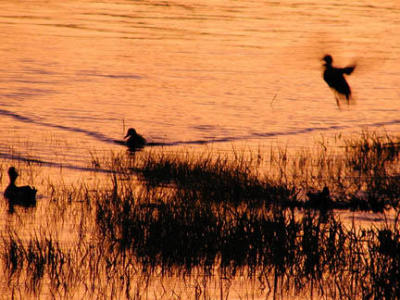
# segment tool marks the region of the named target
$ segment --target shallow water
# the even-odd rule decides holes
[[[400,128],[400,64],[399,60],[400,4],[396,1],[352,1],[348,3],[341,1],[228,1],[214,0],[192,1],[130,1],[126,0],[18,1],[0,1],[0,55],[2,59],[0,81],[0,186],[3,191],[7,183],[6,169],[11,158],[16,166],[30,160],[41,161],[41,165],[57,168],[25,168],[21,173],[21,183],[45,187],[50,182],[63,181],[59,185],[78,184],[78,177],[88,186],[100,178],[93,172],[92,158],[126,150],[114,140],[122,140],[127,128],[134,127],[150,141],[165,144],[165,149],[212,147],[215,151],[232,151],[232,146],[256,149],[260,145],[282,145],[294,148],[304,146],[321,137],[358,132],[364,128],[383,129],[396,134]],[[27,232],[49,228],[67,240],[79,230],[78,209],[73,206],[60,225],[53,215],[47,215],[49,192],[40,190],[36,212],[20,212],[12,217],[6,215],[5,203],[0,204],[3,230],[17,228],[22,235]],[[332,54],[338,67],[357,63],[356,71],[348,78],[355,100],[349,105],[343,103],[338,107],[333,94],[322,79],[322,57],[328,53]],[[340,215],[343,221],[372,224],[385,222],[385,216],[346,212]],[[215,295],[221,292],[215,286]],[[240,286],[238,294],[246,289]]]
[[[396,132],[400,123],[399,87],[400,82],[399,57],[400,6],[397,1],[381,1],[372,5],[367,1],[353,1],[347,4],[340,1],[286,1],[276,2],[207,0],[200,1],[1,1],[0,6],[0,54],[2,58],[0,101],[0,154],[6,158],[11,154],[17,158],[35,158],[46,162],[61,163],[71,167],[86,166],[90,151],[120,151],[122,147],[113,142],[122,138],[127,127],[134,127],[149,140],[154,142],[195,145],[202,142],[216,142],[213,148],[228,148],[235,142],[248,145],[270,144],[271,139],[292,146],[304,145],[316,136],[336,134],[360,129],[366,126]],[[357,63],[356,71],[348,78],[354,92],[354,105],[337,107],[333,94],[321,78],[321,57],[327,53],[332,54],[338,66]]]

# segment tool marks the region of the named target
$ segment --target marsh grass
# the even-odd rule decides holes
[[[93,155],[90,163],[99,168],[112,170],[101,181],[92,183],[60,184],[47,183],[47,202],[40,203],[46,210],[45,230],[33,230],[29,235],[14,228],[3,232],[1,254],[7,287],[15,293],[40,296],[46,293],[57,299],[89,298],[96,299],[166,299],[181,297],[195,299],[229,299],[238,281],[246,281],[252,293],[238,294],[239,298],[254,297],[255,290],[264,298],[282,298],[293,296],[311,298],[317,295],[329,299],[359,299],[380,298],[393,299],[400,294],[400,236],[399,215],[391,216],[382,227],[363,228],[354,224],[345,224],[335,214],[335,209],[345,209],[374,211],[397,210],[399,197],[398,139],[364,133],[358,140],[346,140],[343,147],[332,147],[324,140],[320,148],[304,149],[294,154],[285,149],[272,149],[264,155],[260,152],[226,154],[154,151],[145,151],[132,155],[112,154],[106,159],[99,159]],[[320,190],[325,186],[329,187],[331,194],[329,202],[323,211],[319,203],[311,203],[306,195],[309,190]],[[74,232],[66,237],[61,234],[63,230]],[[39,171],[30,166],[32,174]]]
[[[159,155],[153,155],[150,153],[144,160],[142,165],[134,168],[138,171],[138,177],[145,182],[149,188],[166,184],[175,188],[181,191],[191,191],[201,202],[222,203],[229,203],[237,206],[245,202],[250,205],[269,205],[273,202],[285,202],[295,196],[292,189],[285,185],[273,181],[266,177],[260,175],[259,170],[260,162],[254,158],[259,156],[259,154],[255,155],[251,153],[246,156],[242,154],[235,154],[233,159],[227,156],[219,155],[213,155],[209,153],[195,157],[192,157],[187,153],[182,157],[172,154],[166,155],[162,153]]]
[[[376,211],[381,211],[386,207],[390,206],[394,207],[398,206],[400,186],[399,175],[399,167],[398,167],[400,148],[400,139],[396,137],[392,137],[388,135],[378,135],[375,133],[363,132],[360,139],[346,141],[346,164],[354,173],[353,185],[364,192],[365,201],[362,205]],[[362,200],[359,195],[352,195],[354,202]]]
[[[97,213],[98,236],[95,242],[85,243],[68,250],[51,237],[41,238],[33,236],[24,243],[14,232],[4,239],[3,264],[8,273],[9,286],[18,286],[21,281],[26,281],[25,289],[29,293],[41,294],[41,283],[48,281],[52,293],[69,298],[78,286],[89,297],[141,298],[156,299],[145,296],[155,275],[162,284],[162,278],[176,277],[188,282],[196,278],[210,283],[218,278],[223,281],[222,285],[228,286],[238,278],[245,278],[256,283],[256,288],[272,295],[309,295],[310,291],[330,299],[362,299],[384,295],[391,300],[398,292],[398,272],[400,239],[398,222],[386,223],[385,228],[359,229],[345,226],[332,215],[323,221],[320,214],[309,212],[301,216],[290,210],[259,213],[244,211],[235,211],[223,214],[190,206],[185,208],[170,206],[158,207],[156,212],[148,212],[127,208],[126,204],[133,200],[122,198],[123,206],[117,214],[121,218],[117,222],[104,211]],[[206,293],[207,283],[195,287],[186,286],[196,294]],[[223,294],[229,294],[229,290],[225,289]]]
[[[329,141],[324,140],[320,142],[318,147],[306,149],[291,153],[285,148],[272,149],[264,154],[260,149],[256,151],[240,152],[234,150],[229,154],[207,152],[201,153],[152,151],[135,154],[128,159],[124,159],[117,155],[107,162],[107,166],[117,170],[128,181],[132,173],[150,190],[165,187],[192,193],[196,201],[234,205],[238,206],[242,204],[269,207],[274,204],[284,207],[313,207],[306,195],[309,191],[320,191],[326,186],[331,192],[331,200],[327,208],[373,211],[378,212],[398,205],[400,188],[399,179],[400,170],[398,166],[400,146],[399,138],[364,131],[359,138],[340,140],[340,145],[331,145]]]
[[[65,281],[70,287],[69,272],[71,271],[70,264],[70,254],[61,249],[59,242],[51,237],[42,237],[34,236],[26,243],[15,233],[9,232],[7,236],[3,236],[3,259],[7,273],[8,281],[11,287],[19,287],[23,281],[26,289],[29,293],[40,294],[42,281],[48,281],[50,290],[54,290],[58,291],[66,288]]]

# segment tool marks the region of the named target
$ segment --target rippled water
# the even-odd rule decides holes
[[[231,150],[232,144],[254,148],[260,145],[280,144],[295,147],[305,145],[316,137],[359,132],[362,128],[383,129],[396,134],[400,128],[400,3],[396,0],[369,1],[301,0],[276,1],[190,0],[159,1],[141,0],[76,0],[20,1],[2,0],[0,7],[0,159],[39,160],[47,165],[81,171],[90,165],[91,154],[125,151],[115,140],[121,140],[129,127],[134,127],[150,141],[165,144],[165,148],[192,147],[211,144],[214,150]],[[49,206],[40,204],[50,191],[39,190],[49,170],[34,167],[32,173],[25,172],[21,184],[29,183],[39,187],[38,210],[26,218],[16,215],[15,219],[25,222],[22,226],[6,214],[5,200],[0,205],[2,231],[8,226],[30,232],[42,227],[55,229],[53,222],[60,221],[60,232],[66,236],[78,226],[74,218],[67,215],[67,224],[48,213]],[[322,57],[328,53],[332,54],[338,67],[356,63],[356,70],[348,79],[354,93],[354,103],[337,107],[334,95],[322,79]],[[5,170],[8,163],[0,165],[0,184],[3,191],[7,183]],[[359,213],[360,220],[372,223],[377,217]]]
[[[272,138],[294,146],[302,144],[311,137],[355,130],[365,126],[396,132],[400,124],[400,81],[399,60],[400,4],[396,1],[352,1],[348,3],[341,1],[221,1],[215,0],[193,1],[0,1],[0,55],[2,59],[0,81],[0,152],[3,157],[35,158],[52,163],[81,167],[91,151],[124,150],[113,141],[122,138],[127,127],[134,127],[150,141],[177,145],[216,142],[213,147],[222,148],[237,141],[249,145],[269,144]],[[357,63],[356,71],[348,78],[354,92],[355,105],[337,107],[333,94],[322,79],[321,57],[327,53],[332,54],[338,66]]]

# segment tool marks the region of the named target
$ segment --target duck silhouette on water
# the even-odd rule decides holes
[[[8,171],[9,179],[10,177],[10,182],[6,189],[4,193],[4,197],[8,200],[9,208],[9,212],[12,213],[14,212],[14,206],[16,205],[21,206],[27,208],[36,206],[36,196],[37,190],[30,186],[23,186],[19,187],[15,185],[16,180],[19,175],[14,167],[10,167]]]
[[[339,105],[340,107],[339,98],[341,95],[345,97],[348,104],[349,104],[351,97],[351,89],[344,76],[344,74],[349,75],[354,71],[355,65],[342,68],[337,68],[332,66],[333,59],[331,55],[327,54],[321,59],[326,62],[324,64],[325,69],[323,75],[324,80],[329,86],[331,88],[335,91],[335,96],[338,107]]]
[[[136,151],[142,149],[147,143],[145,138],[139,134],[138,134],[134,128],[129,128],[125,137],[123,138],[126,139],[126,144],[128,147],[130,151]]]
[[[306,194],[309,200],[308,201],[306,206],[317,209],[319,209],[324,212],[326,212],[329,208],[331,204],[330,192],[328,187],[326,186],[320,191],[312,192],[310,191]]]

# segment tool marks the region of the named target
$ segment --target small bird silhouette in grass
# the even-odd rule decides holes
[[[321,210],[322,211],[326,211],[328,210],[331,203],[330,193],[329,189],[326,185],[321,191],[312,192],[310,191],[306,194],[309,200],[308,199],[307,205],[313,208],[316,208]]]

